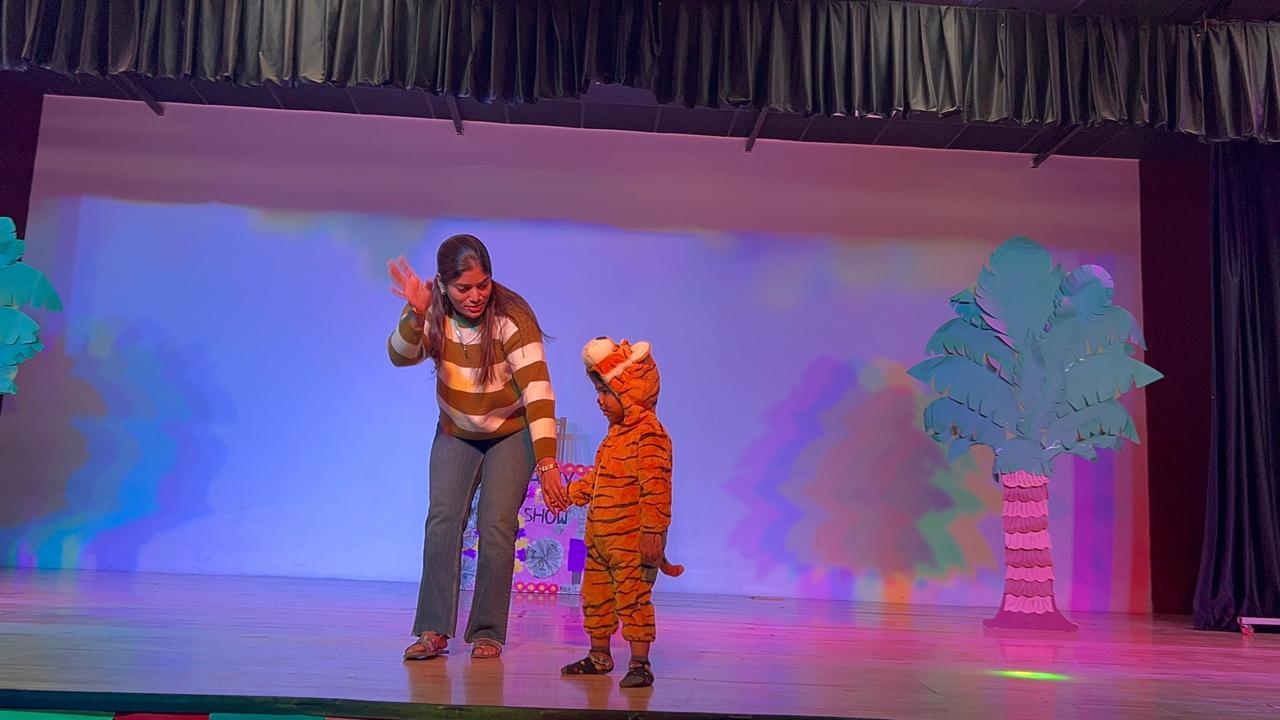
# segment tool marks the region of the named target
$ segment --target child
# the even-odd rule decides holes
[[[583,357],[589,376],[597,388],[599,405],[610,425],[597,454],[593,471],[569,486],[569,501],[576,505],[589,505],[585,534],[587,557],[582,588],[584,627],[592,642],[588,656],[561,669],[562,675],[592,675],[609,673],[613,668],[609,642],[621,620],[623,638],[632,645],[628,672],[619,685],[624,688],[648,687],[654,680],[647,652],[656,632],[651,592],[658,570],[675,577],[684,567],[670,565],[664,554],[666,532],[671,520],[671,441],[655,413],[659,392],[659,375],[647,342],[615,344],[610,338],[596,338],[585,347]]]

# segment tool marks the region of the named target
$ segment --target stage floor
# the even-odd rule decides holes
[[[722,596],[659,595],[659,636],[652,653],[657,683],[651,689],[622,691],[619,676],[561,679],[557,669],[584,652],[576,597],[513,597],[510,643],[502,660],[472,661],[460,642],[448,656],[415,664],[400,661],[416,590],[409,584],[348,581],[0,570],[0,707],[153,712],[285,712],[348,717],[444,717],[467,705],[466,717],[588,717],[584,709],[642,712],[651,718],[680,713],[898,718],[1205,717],[1280,717],[1280,634],[1199,633],[1188,629],[1189,619],[1076,613],[1082,629],[1074,637],[985,636],[979,626],[986,609],[913,607]],[[1050,673],[1065,677],[1042,679],[1002,675],[1000,671]],[[628,656],[618,640],[614,657]]]

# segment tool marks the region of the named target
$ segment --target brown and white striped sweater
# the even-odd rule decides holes
[[[465,351],[453,323],[446,323],[445,347],[436,373],[441,427],[445,432],[463,439],[484,440],[504,437],[529,427],[536,458],[555,458],[557,446],[554,399],[541,336],[534,327],[524,326],[505,316],[500,320],[494,379],[484,387],[476,382],[482,351],[469,337]],[[391,363],[400,367],[420,364],[427,356],[421,318],[406,304],[396,329],[389,338],[388,347]]]

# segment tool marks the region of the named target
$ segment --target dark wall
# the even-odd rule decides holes
[[[1143,303],[1143,325],[1149,348],[1145,360],[1167,376],[1147,389],[1147,438],[1149,465],[1149,493],[1153,608],[1156,612],[1190,614],[1195,590],[1203,532],[1208,468],[1211,377],[1211,205],[1208,146],[1195,145],[1177,159],[1143,160],[1140,165]]]
[[[0,215],[14,218],[20,237],[25,231],[42,105],[42,94],[0,76]]]
[[[26,227],[42,105],[42,94],[14,81],[13,75],[0,73],[0,216],[7,216],[14,219],[20,237],[24,236]],[[3,408],[3,396],[0,396],[0,408]]]

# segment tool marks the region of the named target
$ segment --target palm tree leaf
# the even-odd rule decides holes
[[[1146,343],[1136,318],[1128,311],[1122,307],[1112,305],[1089,322],[1088,342],[1091,348],[1106,347],[1126,343],[1146,349]]]
[[[8,217],[0,217],[0,269],[19,261],[25,251],[25,242],[17,237],[16,227],[12,219]]]
[[[1044,428],[1051,418],[1056,417],[1056,410],[1065,391],[1065,382],[1062,375],[1060,362],[1050,362],[1046,356],[1044,342],[1028,329],[1027,335],[1019,346],[1014,378],[1020,413],[1016,428],[1019,434],[1028,438],[1037,436],[1037,431]]]
[[[954,441],[967,443],[964,448],[972,444],[982,444],[994,449],[1002,446],[1009,435],[1005,428],[974,410],[948,397],[941,397],[932,402],[924,409],[924,427],[934,439],[941,442]]]
[[[934,440],[947,445],[947,461],[952,463],[975,445],[984,445],[998,451],[1010,442],[1011,437],[1008,431],[975,411],[947,397],[942,397],[932,402],[924,411],[924,426]]]
[[[1055,296],[1054,318],[1067,317],[1079,317],[1087,320],[1098,315],[1106,308],[1112,306],[1115,289],[1115,282],[1109,272],[1100,266],[1090,264],[1080,266],[1065,276],[1060,284]]]
[[[0,366],[16,366],[31,358],[45,348],[40,342],[28,342],[15,344],[0,344]]]
[[[951,305],[957,316],[975,327],[990,330],[991,327],[983,316],[982,311],[978,306],[976,297],[972,288],[967,288],[951,296],[950,301]]]
[[[953,463],[968,451],[973,445],[977,444],[972,441],[962,437],[957,437],[947,445],[947,463]]]
[[[0,306],[15,308],[29,305],[61,311],[63,307],[57,293],[42,273],[31,266],[20,262],[0,268]]]
[[[15,381],[18,369],[17,366],[0,366],[0,394],[13,394],[17,392]]]
[[[993,471],[997,474],[1005,474],[1020,471],[1029,472],[1048,476],[1052,474],[1052,458],[1039,443],[1025,438],[1012,438],[1007,444],[996,451]]]
[[[963,356],[946,355],[925,360],[910,369],[908,374],[942,394],[1002,426],[1009,427],[1017,421],[1018,408],[1012,387],[993,370],[975,364]]]
[[[1069,450],[1064,450],[1066,453],[1080,457],[1091,462],[1098,460],[1098,455],[1095,446],[1091,443],[1080,443],[1074,446]]]
[[[1066,316],[1055,317],[1045,341],[1047,355],[1064,358],[1068,366],[1092,354],[1113,351],[1122,346],[1127,354],[1133,354],[1133,346],[1145,348],[1145,341],[1135,318],[1124,308],[1115,305],[1104,308],[1099,314],[1092,317]]]
[[[957,355],[965,357],[979,365],[988,366],[1004,379],[1008,380],[1012,377],[1014,362],[1013,352],[1003,344],[993,330],[976,327],[961,317],[949,321],[939,328],[928,341],[926,352],[935,355]]]
[[[1129,440],[1137,444],[1139,440],[1132,418],[1124,406],[1116,400],[1108,400],[1055,419],[1048,424],[1042,443],[1046,448],[1059,447],[1070,453],[1078,444],[1095,444],[1095,440]]]
[[[1110,351],[1089,355],[1066,368],[1066,382],[1064,402],[1059,405],[1057,412],[1059,418],[1068,415],[1071,410],[1080,410],[1118,397],[1132,388],[1141,388],[1162,378],[1162,374],[1149,366],[1123,352]]]
[[[1124,439],[1117,436],[1099,435],[1078,443],[1065,452],[1093,461],[1097,459],[1097,449],[1119,450],[1123,444]]]
[[[981,270],[975,290],[976,300],[987,321],[1000,335],[1003,341],[1012,348],[1030,332],[1041,335],[1055,307],[1055,298],[1063,277],[1063,271],[1042,246],[1027,238],[1015,237],[1005,242],[993,252],[986,267]]]
[[[0,344],[16,344],[37,342],[39,334],[39,325],[31,318],[20,310],[6,307],[0,307]]]

